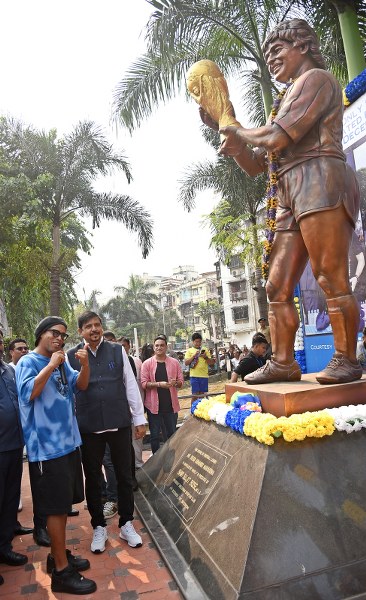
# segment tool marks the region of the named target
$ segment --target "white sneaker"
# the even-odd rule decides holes
[[[94,529],[93,534],[93,539],[91,545],[91,551],[94,553],[100,553],[104,552],[105,548],[105,542],[106,542],[108,538],[107,533],[107,528],[102,526],[98,526]]]
[[[105,520],[114,517],[117,513],[118,511],[116,502],[108,501],[104,504],[103,512]]]
[[[142,539],[139,534],[137,534],[131,521],[127,521],[125,525],[121,526],[120,533],[119,537],[127,542],[130,547],[142,547]]]

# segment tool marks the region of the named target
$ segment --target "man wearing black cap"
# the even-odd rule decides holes
[[[269,325],[266,318],[262,317],[258,319],[259,327],[258,333],[262,334],[266,339],[268,344],[272,343],[271,342],[270,330]]]
[[[80,372],[73,370],[65,360],[63,345],[68,336],[66,332],[67,326],[64,320],[56,316],[50,316],[42,320],[35,330],[36,348],[22,359],[17,367],[16,373],[21,419],[28,456],[31,487],[35,512],[47,515],[47,527],[51,540],[51,552],[47,559],[47,571],[52,572],[51,581],[51,591],[78,594],[89,594],[96,590],[96,583],[81,576],[78,572],[88,569],[90,565],[88,560],[73,556],[65,547],[65,536],[67,517],[73,502],[79,502],[83,500],[82,474],[79,448],[81,440],[76,420],[73,395],[77,390],[86,389],[89,381],[89,366],[87,348],[82,349],[76,354],[81,366]]]

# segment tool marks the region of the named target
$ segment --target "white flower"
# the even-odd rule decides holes
[[[343,406],[338,408],[326,409],[329,414],[334,417],[335,426],[338,431],[345,431],[349,433],[356,431],[360,431],[361,429],[366,427],[366,405],[360,405],[354,406],[356,405]]]
[[[208,414],[211,420],[216,422],[221,425],[226,426],[225,421],[226,415],[229,410],[232,410],[232,405],[228,403],[229,404],[225,404],[223,403],[219,402],[215,404],[214,405],[214,406],[209,409]]]

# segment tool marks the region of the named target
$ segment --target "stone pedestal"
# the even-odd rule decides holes
[[[258,396],[261,402],[264,412],[269,412],[277,417],[290,415],[295,413],[299,414],[308,411],[313,411],[353,404],[366,404],[366,374],[361,380],[345,384],[327,385],[321,385],[315,380],[316,374],[302,375],[301,382],[289,382],[255,385],[249,385],[244,382],[228,383],[225,387],[228,402],[235,391],[243,393],[252,393]]]
[[[139,491],[135,498],[137,508],[174,575],[182,592],[188,600],[323,600],[366,599],[366,437],[363,431],[349,435],[337,432],[329,438],[288,443],[279,438],[271,448],[215,424],[190,417],[177,432],[138,472]]]

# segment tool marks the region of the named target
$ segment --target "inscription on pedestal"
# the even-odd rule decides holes
[[[187,522],[192,521],[199,511],[214,489],[227,464],[230,456],[197,439],[188,446],[179,461],[175,464],[174,468],[168,475],[164,483],[163,493],[169,501],[176,512]]]

